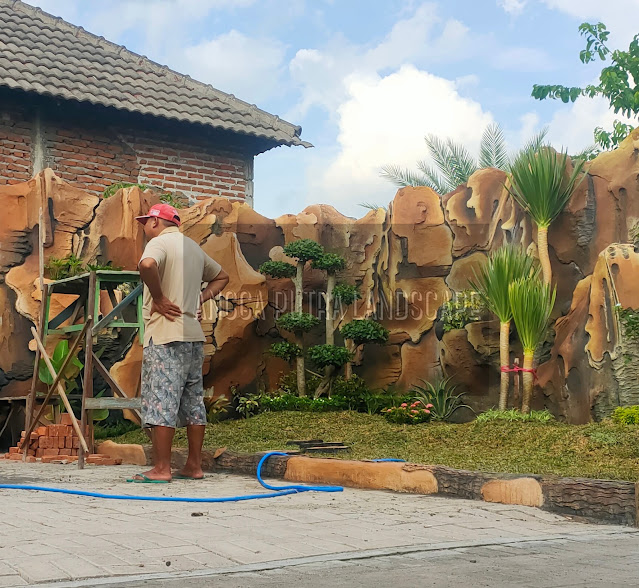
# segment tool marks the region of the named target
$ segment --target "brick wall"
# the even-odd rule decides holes
[[[124,182],[138,183],[139,167],[135,153],[129,148],[114,134],[109,134],[95,130],[91,131],[78,129],[59,129],[46,124],[44,133],[45,139],[45,167],[50,167],[65,180],[89,192],[101,193],[111,184]]]
[[[31,171],[32,125],[25,114],[16,108],[0,113],[0,183],[14,184],[29,180],[32,176]]]
[[[15,109],[3,108],[0,117],[0,184],[22,182],[31,178],[35,170],[50,167],[63,179],[91,193],[100,194],[110,185],[123,182],[142,183],[174,193],[181,193],[192,198],[205,198],[216,196],[252,201],[252,156],[235,154],[194,139],[184,141],[165,135],[144,131],[133,134],[131,130],[88,122],[85,127],[62,120],[37,120]]]
[[[212,152],[204,149],[177,143],[170,144],[149,138],[139,139],[130,141],[137,156],[140,167],[139,182],[157,186],[172,192],[178,191],[195,198],[207,198],[213,196],[220,196],[235,199],[244,198],[246,194],[248,171],[248,161],[237,156]]]

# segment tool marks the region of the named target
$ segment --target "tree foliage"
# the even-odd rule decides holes
[[[340,255],[333,253],[325,253],[319,257],[312,259],[312,268],[322,270],[329,272],[336,272],[342,270],[346,267],[346,260]]]
[[[285,341],[273,344],[269,350],[270,354],[289,362],[302,355],[303,351],[301,347],[297,344]]]
[[[414,186],[428,186],[441,195],[451,192],[460,185],[466,183],[471,175],[479,169],[491,167],[508,171],[524,149],[539,149],[546,138],[547,129],[543,129],[529,140],[523,150],[511,156],[507,152],[505,138],[499,125],[495,124],[486,127],[481,142],[478,160],[462,145],[450,139],[443,139],[431,134],[425,137],[429,154],[434,163],[434,167],[422,160],[417,163],[418,171],[404,169],[396,165],[387,165],[382,168],[381,175],[399,187]]]
[[[356,300],[361,299],[361,295],[357,286],[352,285],[348,284],[341,283],[336,285],[333,291],[333,295],[335,300],[345,305],[349,305],[355,302]]]
[[[291,312],[283,315],[276,320],[277,327],[287,331],[297,333],[299,334],[308,332],[318,325],[320,321],[318,318],[310,314],[306,313]]]
[[[281,261],[266,261],[259,268],[260,273],[267,275],[274,278],[291,278],[296,275],[296,267],[289,263]]]
[[[307,353],[310,360],[320,368],[324,368],[332,366],[338,369],[342,367],[352,359],[352,353],[344,347],[324,344],[325,345],[317,345],[309,348]]]
[[[320,258],[324,255],[324,248],[318,243],[311,239],[300,239],[287,244],[284,248],[284,254],[303,263]]]
[[[606,44],[610,33],[603,23],[592,24],[585,22],[579,26],[579,33],[586,38],[586,48],[580,52],[580,60],[584,65],[597,60],[610,63],[601,72],[597,84],[591,84],[584,87],[570,87],[562,85],[533,85],[532,97],[540,100],[549,99],[558,99],[565,103],[574,102],[580,96],[594,97],[601,96],[607,99],[614,112],[635,120],[639,119],[639,34],[633,38],[627,51],[611,50]],[[604,150],[616,147],[632,131],[632,126],[615,119],[612,130],[606,130],[598,126],[594,131],[595,142]]]
[[[357,319],[348,323],[341,328],[340,332],[345,339],[351,339],[357,346],[368,343],[376,343],[381,344],[387,342],[389,335],[389,330],[378,323],[370,319]]]

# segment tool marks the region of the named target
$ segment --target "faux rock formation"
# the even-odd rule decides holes
[[[536,228],[508,195],[503,171],[487,169],[474,173],[468,183],[441,197],[428,188],[401,188],[388,208],[371,211],[359,219],[347,218],[328,205],[317,205],[274,219],[265,218],[245,204],[221,199],[203,200],[182,211],[182,230],[222,264],[232,281],[206,315],[205,385],[217,395],[273,389],[290,366],[266,352],[272,343],[283,340],[274,323],[278,313],[292,309],[292,280],[267,278],[256,271],[265,260],[284,260],[283,247],[294,239],[313,238],[348,261],[337,280],[358,285],[363,298],[345,310],[336,327],[355,318],[373,317],[391,331],[387,346],[366,346],[354,369],[374,388],[393,386],[403,391],[423,381],[452,375],[474,410],[496,406],[499,389],[498,335],[496,322],[487,320],[444,332],[440,309],[443,303],[468,287],[469,278],[486,256],[506,242],[521,243],[531,255],[536,255]],[[550,255],[558,290],[555,320],[540,356],[534,408],[548,407],[559,417],[575,423],[605,416],[618,404],[639,403],[639,348],[622,330],[617,308],[639,308],[639,255],[629,243],[629,232],[639,217],[639,129],[615,151],[601,155],[587,165],[588,176],[549,232]],[[29,327],[37,322],[40,305],[38,282],[38,210],[44,208],[45,259],[75,254],[85,261],[135,269],[143,247],[143,233],[134,218],[158,201],[158,194],[132,187],[103,200],[73,187],[46,170],[26,183],[0,187],[0,197],[7,212],[0,222],[0,396],[24,396],[30,385],[33,357]],[[116,346],[122,354],[109,358],[113,376],[130,396],[138,393],[141,351],[137,339]],[[305,275],[305,309],[321,313],[324,273],[308,270]],[[307,336],[307,344],[323,342],[322,326]],[[512,338],[512,360],[520,354],[516,337]],[[60,309],[69,302],[60,298],[53,303]],[[103,300],[102,314],[109,311],[109,300]]]

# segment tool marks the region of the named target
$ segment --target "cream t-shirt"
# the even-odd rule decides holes
[[[196,317],[199,304],[202,282],[210,282],[219,274],[222,268],[217,262],[204,253],[196,242],[182,234],[177,227],[169,227],[147,244],[140,261],[146,258],[153,258],[158,266],[160,277],[162,293],[182,310],[182,315],[172,322],[158,313],[150,314],[152,298],[146,284],[143,293],[143,318],[145,326],[144,347],[148,346],[151,339],[157,345],[175,342],[204,342],[205,338],[201,326]]]

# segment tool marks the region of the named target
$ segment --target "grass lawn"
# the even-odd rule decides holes
[[[639,426],[619,425],[607,422],[576,426],[557,423],[539,423],[495,422],[458,424],[436,423],[416,425],[400,425],[388,423],[383,417],[351,412],[310,413],[305,412],[274,412],[262,414],[247,420],[227,421],[207,427],[205,446],[211,448],[223,447],[244,452],[285,449],[287,440],[318,438],[327,441],[344,441],[353,451],[337,456],[348,459],[398,458],[417,463],[445,465],[453,468],[494,472],[549,474],[562,476],[639,481]],[[120,443],[148,443],[147,438],[140,429],[113,439]],[[185,430],[176,433],[175,446],[186,446]]]

